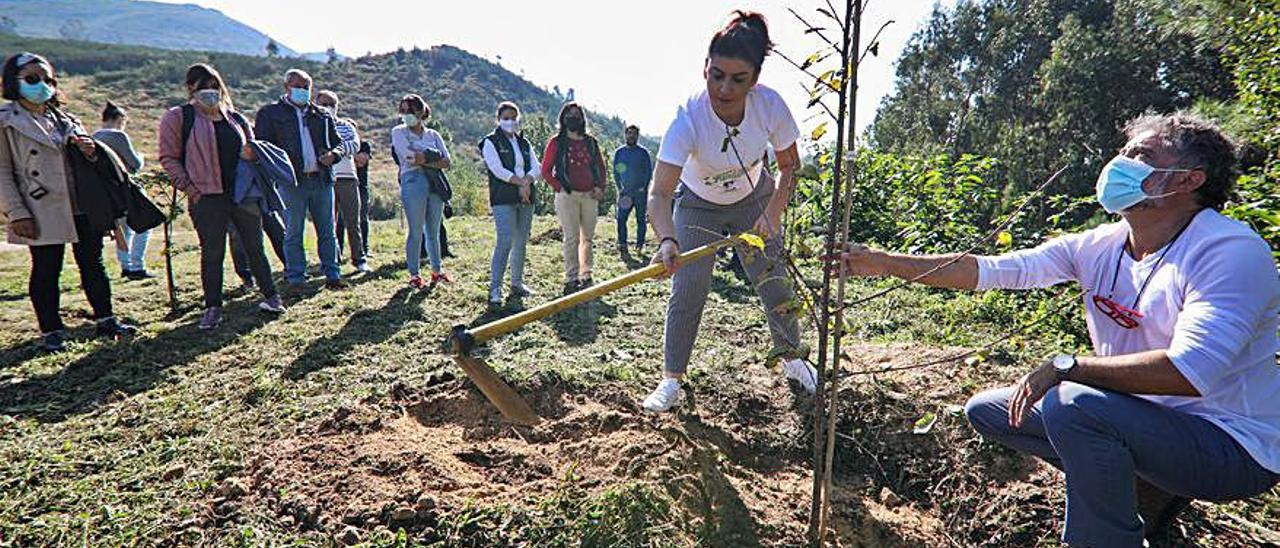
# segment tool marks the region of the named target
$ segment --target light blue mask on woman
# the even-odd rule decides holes
[[[1142,188],[1143,181],[1152,174],[1158,172],[1188,172],[1192,169],[1155,168],[1141,161],[1119,154],[1105,166],[1097,179],[1096,188],[1096,197],[1101,206],[1109,213],[1113,214],[1129,208],[1147,199],[1166,197],[1175,193],[1163,193],[1149,196]]]
[[[54,96],[55,92],[53,87],[42,81],[34,84],[30,84],[25,81],[19,81],[19,93],[26,100],[36,104],[43,104],[47,102]]]

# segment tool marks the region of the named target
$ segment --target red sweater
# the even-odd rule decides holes
[[[604,188],[606,175],[603,157],[598,154],[593,159],[586,139],[576,140],[569,138],[568,165],[568,176],[570,183],[570,189],[575,192],[590,192],[594,187]],[[542,162],[541,171],[542,178],[558,193],[562,190],[561,182],[553,176],[558,151],[557,140],[554,136],[547,143]],[[595,161],[601,178],[598,186],[593,179],[591,163]]]

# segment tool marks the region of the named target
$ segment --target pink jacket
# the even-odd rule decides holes
[[[216,137],[213,121],[197,108],[191,134],[187,144],[185,166],[182,160],[182,109],[179,105],[168,110],[161,119],[158,130],[159,160],[176,187],[189,195],[219,194],[231,189],[223,189]],[[246,143],[254,138],[251,127],[248,135],[243,135]],[[230,127],[243,134],[239,124],[233,122]],[[223,117],[232,120],[228,112],[224,110]]]

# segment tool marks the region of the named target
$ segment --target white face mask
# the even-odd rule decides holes
[[[216,108],[220,103],[221,95],[219,90],[215,89],[202,89],[193,93],[193,96],[198,103],[207,108]]]
[[[509,134],[513,134],[517,132],[519,128],[519,119],[504,119],[498,121],[498,127],[503,131]]]

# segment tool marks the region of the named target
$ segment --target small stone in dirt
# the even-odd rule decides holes
[[[612,433],[622,428],[623,418],[619,413],[612,411],[606,411],[600,415],[600,425],[599,429],[601,433]]]
[[[882,487],[879,495],[879,499],[881,503],[889,507],[896,507],[901,505],[903,501],[899,496],[887,487]]]
[[[218,496],[228,498],[237,498],[247,494],[247,490],[243,484],[238,480],[234,478],[226,478],[219,487],[216,493]]]
[[[435,508],[436,504],[435,500],[429,496],[423,495],[418,498],[416,502],[415,509],[419,514],[423,514]]]
[[[185,465],[178,464],[170,467],[163,472],[162,476],[162,480],[167,481],[171,481],[183,477],[185,474]]]
[[[335,540],[339,545],[346,546],[354,545],[360,542],[360,537],[359,530],[352,526],[346,526],[341,533],[335,535]]]
[[[417,513],[414,509],[407,507],[398,507],[390,513],[390,522],[409,522],[417,518]]]

